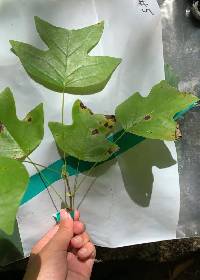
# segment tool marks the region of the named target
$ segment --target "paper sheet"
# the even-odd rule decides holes
[[[18,115],[22,117],[35,106],[41,102],[45,103],[45,137],[41,145],[31,156],[33,160],[44,165],[49,165],[59,158],[52,136],[47,126],[48,121],[60,121],[61,95],[50,91],[32,81],[25,72],[18,59],[10,52],[9,39],[27,42],[41,48],[45,48],[35,30],[33,16],[37,15],[55,25],[70,28],[79,28],[105,20],[105,30],[101,42],[91,54],[116,56],[123,59],[122,63],[103,92],[88,96],[80,96],[66,95],[65,118],[66,124],[71,122],[71,108],[74,101],[79,98],[95,112],[107,114],[113,113],[116,106],[134,92],[139,91],[144,97],[152,86],[164,78],[162,44],[162,37],[159,6],[155,0],[146,0],[148,8],[141,6],[137,0],[56,0],[2,0],[0,4],[0,36],[1,40],[0,59],[0,69],[1,73],[0,88],[10,86],[15,96]],[[176,162],[176,152],[174,143],[165,143],[158,141],[145,140],[115,160],[106,163],[97,168],[95,172],[97,178],[80,208],[82,218],[85,222],[89,233],[95,244],[108,247],[115,247],[175,238],[179,212],[179,185],[178,168]],[[34,243],[43,236],[54,223],[52,216],[55,211],[46,191],[44,191],[20,207],[17,218],[24,254],[28,255]],[[76,201],[80,201],[93,177],[88,177],[80,191]],[[64,190],[62,182],[57,182],[53,185],[62,194]],[[27,165],[31,176],[35,173],[35,169]],[[52,193],[58,207],[60,207],[60,203],[57,197]]]

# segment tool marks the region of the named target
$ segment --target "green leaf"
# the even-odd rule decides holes
[[[43,122],[44,124],[43,109],[43,105],[41,104],[28,113],[24,120],[19,120],[16,115],[15,102],[12,93],[8,87],[0,95],[0,156],[16,159],[22,159],[29,155],[40,143],[43,137],[44,131]]]
[[[148,97],[143,97],[138,93],[134,94],[116,108],[116,118],[121,124],[125,131],[147,138],[165,140],[174,140],[178,138],[176,127],[177,127],[177,123],[173,118],[176,113],[183,110],[196,101],[198,101],[197,97],[189,93],[182,93],[177,90],[169,85],[166,81],[161,81],[160,83],[153,87]]]
[[[16,41],[10,41],[12,46],[12,50],[19,58],[25,69],[32,79],[50,89],[59,92],[66,92],[72,94],[92,94],[101,91],[106,85],[114,71],[121,61],[121,59],[104,56],[89,56],[88,54],[97,44],[101,38],[104,26],[103,22],[84,28],[77,30],[70,30],[54,26],[45,21],[35,16],[35,22],[38,33],[49,49],[44,51],[36,48],[28,44]]]
[[[21,162],[11,159],[4,157],[0,157],[0,218],[0,228],[8,234],[12,233],[16,215],[16,213],[18,206],[29,180],[29,176],[24,166]]]
[[[60,149],[64,152],[81,160],[92,162],[100,162],[105,160],[109,158],[114,152],[118,150],[118,146],[110,142],[106,138],[113,130],[115,126],[115,116],[106,116],[98,114],[93,114],[90,109],[84,106],[80,100],[78,100],[74,103],[72,111],[73,123],[72,125],[63,125],[60,123],[50,122],[49,126],[57,144]]]
[[[178,90],[178,85],[180,80],[178,76],[176,74],[173,69],[169,64],[165,64],[165,79],[168,83],[170,85],[173,87],[177,88]]]

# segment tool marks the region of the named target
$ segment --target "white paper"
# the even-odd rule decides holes
[[[46,48],[39,38],[34,26],[33,16],[38,16],[58,26],[76,29],[105,20],[105,30],[101,42],[91,54],[116,56],[124,60],[115,72],[107,86],[103,92],[88,96],[80,96],[66,95],[65,118],[66,124],[71,122],[71,108],[74,101],[79,98],[95,112],[107,114],[113,113],[116,106],[134,92],[139,91],[143,96],[147,95],[151,87],[164,78],[161,27],[159,7],[156,0],[147,0],[149,7],[154,15],[149,12],[143,12],[141,7],[136,0],[42,0],[5,0],[0,2],[0,36],[1,40],[0,59],[0,69],[1,73],[0,88],[10,86],[16,99],[17,111],[21,118],[36,105],[43,101],[45,112],[45,137],[39,148],[30,157],[35,161],[45,165],[49,165],[59,158],[52,136],[47,126],[48,121],[61,121],[61,95],[53,92],[37,84],[28,77],[16,56],[9,52],[10,46],[7,40],[12,39],[27,42],[41,48]],[[81,206],[81,214],[93,241],[98,245],[109,247],[116,247],[167,239],[175,238],[179,211],[179,185],[178,168],[176,162],[176,152],[174,143],[153,142],[148,140],[141,143],[118,158],[97,168],[97,179]],[[28,255],[33,244],[44,235],[54,222],[51,216],[55,211],[46,191],[44,191],[20,207],[17,218],[24,252],[25,256]],[[88,178],[79,193],[77,200],[81,199],[92,178]],[[53,185],[62,193],[63,187],[62,182],[57,182]],[[34,174],[34,168],[28,167],[30,174]],[[56,196],[53,196],[59,208],[60,204]]]

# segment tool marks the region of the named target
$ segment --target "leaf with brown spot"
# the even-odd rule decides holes
[[[50,122],[49,126],[56,142],[58,146],[61,150],[67,154],[75,157],[81,160],[92,162],[100,162],[105,160],[109,158],[113,152],[118,151],[118,146],[109,141],[106,137],[111,133],[110,129],[104,127],[104,124],[107,120],[104,115],[96,114],[91,114],[90,110],[82,104],[80,100],[78,100],[74,103],[72,111],[73,123],[72,125],[63,125],[60,123]],[[113,125],[114,128],[114,122]]]
[[[138,93],[134,94],[116,108],[116,116],[117,120],[121,125],[125,131],[147,138],[165,140],[176,140],[180,135],[179,131],[177,134],[176,129],[177,124],[174,118],[176,113],[184,110],[190,106],[190,105],[199,100],[197,97],[189,93],[179,92],[176,88],[171,86],[165,81],[161,81],[161,82],[153,87],[150,93],[147,97],[143,97]]]
[[[18,120],[16,113],[15,102],[12,93],[8,87],[0,94],[0,127],[1,131],[0,136],[0,156],[16,159],[22,159],[29,155],[40,143],[43,137],[44,132],[43,123],[43,108],[42,103],[35,108],[26,116],[24,120]]]

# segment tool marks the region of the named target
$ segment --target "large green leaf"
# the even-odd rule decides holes
[[[114,152],[118,150],[118,146],[112,143],[105,138],[112,132],[115,125],[115,116],[106,116],[98,114],[94,114],[86,107],[83,104],[79,99],[74,103],[72,111],[73,123],[72,125],[63,125],[60,123],[50,122],[49,126],[57,144],[60,149],[66,153],[77,158],[81,160],[92,162],[100,162],[105,160],[109,158]]]
[[[24,166],[21,162],[11,159],[4,157],[0,157],[0,228],[6,232],[6,233],[11,234],[13,230],[14,223],[18,206],[26,187],[28,183],[29,176]]]
[[[24,120],[19,120],[16,115],[15,102],[12,93],[8,87],[0,95],[0,156],[2,156],[16,159],[20,159],[24,158],[30,154],[40,143],[43,137],[44,132],[43,121],[43,108],[42,104],[38,105],[35,109],[28,113]]]
[[[121,59],[103,56],[89,56],[88,54],[98,43],[102,35],[104,25],[103,22],[84,28],[77,30],[70,30],[54,26],[45,21],[44,21],[37,17],[35,17],[36,28],[41,38],[50,49],[44,51],[36,48],[28,44],[16,41],[10,41],[13,51],[19,58],[28,74],[37,82],[52,90],[74,94],[92,94],[100,91],[105,87],[113,72],[121,61]]]
[[[165,81],[161,81],[160,83],[153,87],[150,93],[147,97],[143,97],[138,93],[134,94],[116,108],[116,118],[121,124],[125,131],[147,138],[165,140],[174,140],[178,138],[177,129],[177,124],[173,118],[176,113],[183,110],[193,103],[199,100],[197,97],[189,93],[183,93],[179,92],[176,88],[172,87]]]

